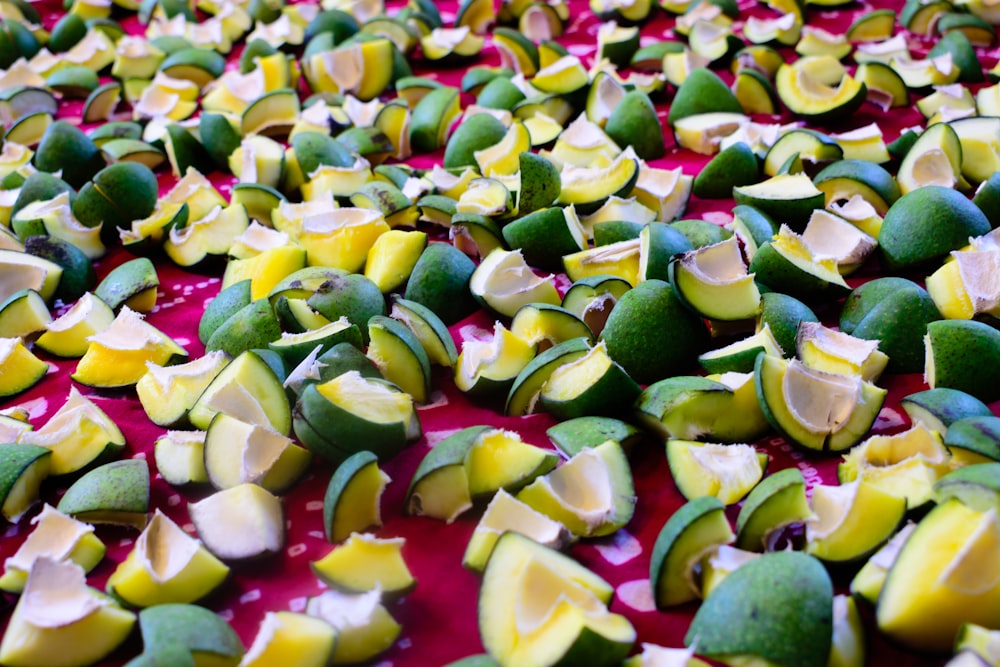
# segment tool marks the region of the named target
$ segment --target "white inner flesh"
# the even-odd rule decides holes
[[[16,569],[28,573],[36,559],[44,556],[57,561],[62,561],[68,558],[73,549],[83,536],[94,531],[93,526],[76,520],[45,504],[41,512],[30,522],[36,526],[13,556],[5,560],[6,569]]]
[[[137,540],[136,545],[137,554],[143,566],[156,582],[165,583],[180,573],[188,564],[197,552],[200,545],[198,541],[188,535],[174,522],[157,509],[149,523]]]
[[[816,519],[807,523],[807,534],[814,539],[824,539],[841,526],[844,520],[849,514],[855,501],[860,482],[856,481],[847,484],[837,485],[818,485],[813,488],[810,505]]]
[[[57,628],[69,625],[82,619],[112,602],[108,599],[95,596],[87,586],[85,573],[82,567],[74,563],[62,563],[43,557],[36,559],[31,568],[19,605],[22,617],[28,624],[41,628]]]
[[[377,587],[373,590],[359,594],[350,594],[332,590],[325,591],[321,594],[310,599],[307,604],[307,614],[322,619],[340,631],[356,627],[363,627],[370,623],[381,604],[381,589]]]
[[[788,401],[788,409],[802,426],[814,433],[833,433],[838,431],[849,419],[860,398],[862,390],[862,380],[858,377],[839,376],[810,369],[797,360],[793,360],[789,365],[783,379],[782,393]]]
[[[995,557],[1000,549],[1000,524],[996,508],[991,508],[982,515],[976,528],[959,551],[941,574],[938,583],[952,590],[965,595],[981,595],[995,588],[1000,582],[1000,561]]]

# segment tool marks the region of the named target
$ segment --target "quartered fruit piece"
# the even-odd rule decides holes
[[[608,611],[612,590],[609,584],[570,558],[515,533],[505,533],[498,541],[484,571],[478,606],[480,634],[485,648],[500,664],[536,665],[555,664],[563,659],[570,663],[582,661],[595,665],[617,665],[628,651],[635,639],[635,630],[625,617]]]
[[[670,281],[680,299],[704,317],[721,320],[736,320],[754,318],[760,310],[760,296],[753,274],[749,273],[737,239],[731,236],[727,241],[690,251],[674,259],[670,266]]]
[[[705,496],[717,497],[724,505],[732,505],[740,500],[762,479],[767,461],[766,454],[759,453],[753,446],[744,444],[720,444],[671,439],[666,441],[666,454],[672,477],[683,496],[689,500]]]
[[[331,659],[337,639],[337,631],[333,626],[320,619],[300,613],[284,611],[270,611],[265,614],[255,639],[240,662],[240,667],[263,667],[274,664],[294,665],[298,667],[324,667]]]
[[[147,364],[147,371],[136,384],[137,395],[147,415],[153,423],[161,426],[170,427],[186,422],[188,413],[207,387],[229,362],[223,351],[214,351],[187,363],[170,366],[164,366],[151,362]]]
[[[933,498],[933,488],[935,483],[950,470],[950,457],[938,434],[918,424],[905,432],[889,436],[872,436],[850,451],[838,467],[838,478],[842,485],[859,479],[873,484],[886,493],[905,498],[909,509],[918,508]]]
[[[50,354],[67,358],[78,358],[83,356],[90,344],[88,338],[106,329],[115,319],[113,311],[106,303],[91,292],[87,292],[62,315],[48,324],[45,331],[35,342],[37,346]]]
[[[925,650],[949,650],[961,625],[970,622],[991,627],[995,624],[996,611],[995,600],[1000,591],[1000,576],[990,555],[1000,541],[1000,524],[995,508],[979,513],[954,499],[936,507],[922,520],[903,546],[889,571],[878,599],[876,617],[879,629],[894,640]],[[924,585],[916,586],[901,583],[921,581]]]
[[[772,538],[785,528],[792,525],[805,522],[814,515],[807,502],[805,482],[801,472],[796,468],[789,468],[777,472],[764,478],[748,495],[737,518],[735,547],[751,551],[772,551]]]
[[[336,465],[360,449],[367,449],[379,456],[389,457],[401,451],[407,443],[419,437],[421,431],[419,419],[414,408],[412,397],[384,380],[363,377],[358,371],[349,371],[321,384],[309,384],[302,392],[296,404],[293,422],[296,435],[309,449]]]
[[[95,663],[105,658],[127,638],[135,623],[135,615],[121,608],[110,598],[87,586],[83,568],[73,562],[63,563],[43,557],[35,560],[30,569],[24,591],[12,616],[0,646],[0,659],[6,664],[43,664],[55,667],[76,667]]]
[[[377,590],[390,597],[407,595],[417,584],[402,556],[405,538],[379,538],[369,533],[352,533],[344,543],[337,546],[322,558],[310,564],[314,573],[328,586],[345,592],[362,593]]]
[[[865,558],[884,544],[896,531],[902,522],[907,508],[907,499],[880,488],[877,482],[870,482],[862,479],[837,486],[821,485],[813,487],[810,503],[815,518],[806,524],[807,552],[827,562],[842,562]]]
[[[166,661],[173,661],[199,664],[203,662],[236,667],[244,653],[244,647],[238,636],[228,623],[217,614],[207,608],[191,604],[161,604],[142,610],[139,614],[139,621],[144,647],[143,653],[134,661],[141,665]]]
[[[133,527],[139,530],[145,527],[150,497],[150,479],[148,463],[139,459],[128,459],[109,463],[92,470],[75,481],[61,498],[57,510],[87,523],[103,523]]]
[[[322,620],[334,627],[337,634],[337,639],[331,660],[333,664],[351,664],[370,660],[392,647],[403,628],[393,618],[383,605],[381,592],[377,589],[365,593],[353,594],[330,590],[308,600],[306,610],[308,615]]]
[[[191,519],[204,546],[215,556],[224,561],[240,561],[260,557],[279,552],[283,547],[285,539],[284,515],[281,500],[259,485],[244,483],[215,493],[188,506]]]
[[[385,488],[390,481],[388,475],[379,468],[377,456],[366,450],[362,450],[344,460],[334,472],[325,492],[323,509],[325,534],[330,543],[340,543],[355,533],[382,525],[380,506],[380,499]]]
[[[46,447],[52,451],[50,474],[63,475],[76,472],[119,453],[125,446],[125,438],[117,425],[95,404],[72,387],[66,401],[41,428],[23,434],[19,442]]]
[[[212,555],[195,539],[186,534],[179,526],[157,509],[152,518],[138,538],[133,549],[110,576],[107,583],[107,592],[131,607],[148,607],[160,604],[195,602],[215,590],[228,576],[229,568]]]
[[[42,380],[49,370],[48,364],[33,354],[25,345],[21,338],[0,338],[0,396],[5,398],[25,391]]]
[[[851,447],[862,439],[877,418],[887,391],[859,378],[835,375],[811,369],[797,360],[788,361],[770,355],[760,355],[757,361],[754,375],[761,407],[767,420],[792,442],[808,449],[838,451]]]
[[[6,520],[16,524],[24,514],[39,500],[41,483],[49,475],[51,467],[51,451],[43,447],[24,443],[0,445],[0,497],[2,504],[0,511]]]
[[[312,454],[289,438],[258,425],[246,423],[220,412],[213,419],[206,432],[204,443],[205,469],[210,482],[219,490],[245,483],[259,484],[273,493],[280,494],[292,487],[306,471],[312,462]]]
[[[83,384],[104,388],[132,386],[145,374],[147,361],[163,366],[188,356],[186,350],[164,334],[144,321],[140,315],[124,305],[113,323],[102,331],[90,337],[87,351],[77,364],[73,379]]]
[[[621,446],[616,441],[608,441],[590,449],[585,449],[547,475],[538,478],[516,495],[518,499],[566,526],[575,535],[590,537],[611,534],[628,523],[634,511],[635,499],[631,472]]]
[[[204,431],[169,431],[154,442],[154,458],[157,471],[167,483],[176,486],[205,483],[209,481],[204,462]]]
[[[702,496],[689,501],[670,517],[662,527],[654,545],[650,568],[650,580],[656,605],[660,609],[698,599],[703,594],[696,580],[696,567],[703,556],[716,550],[719,546],[731,543],[735,537],[724,512],[724,506],[716,497]]]
[[[40,558],[49,558],[54,561],[75,563],[89,573],[104,557],[107,548],[95,534],[93,526],[76,520],[46,504],[38,515],[31,520],[35,527],[12,557],[6,559],[3,575],[0,579],[0,589],[10,593],[21,593],[33,564]]]
[[[492,498],[469,540],[463,559],[463,566],[475,572],[482,572],[498,540],[505,532],[516,532],[530,538],[542,545],[555,549],[560,549],[572,542],[573,538],[565,526],[530,507],[501,488]]]

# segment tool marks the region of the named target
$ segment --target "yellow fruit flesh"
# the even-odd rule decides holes
[[[334,627],[322,620],[298,613],[279,611],[266,614],[256,638],[240,663],[241,667],[269,667],[273,665],[285,665],[297,667],[325,667],[332,655],[337,637],[337,633]]]
[[[413,410],[412,397],[402,392],[394,391],[383,385],[367,381],[359,375],[348,373],[316,386],[319,393],[333,403],[367,421],[382,424],[401,423],[409,423]]]
[[[937,508],[922,521],[900,553],[878,599],[877,616],[879,628],[892,638],[913,647],[928,650],[950,650],[960,624],[970,622],[994,628],[1000,618],[1000,562],[994,557],[1000,546],[1000,524],[995,509],[982,513],[970,509],[957,500],[951,500]],[[920,586],[913,586],[914,581],[922,582]]]
[[[353,533],[344,544],[336,547],[321,559],[312,563],[313,571],[327,584],[342,590],[357,592],[365,592],[378,589],[387,594],[403,593],[411,589],[416,583],[403,558],[402,551],[406,541],[402,538],[380,539],[370,534]]]
[[[0,396],[10,396],[26,389],[38,382],[48,372],[48,364],[35,356],[31,351],[26,348],[20,339],[0,339]]]
[[[407,510],[409,514],[434,518],[450,523],[461,514],[472,506],[467,477],[464,465],[450,465],[438,469],[430,473],[414,485],[409,495]]]
[[[348,538],[352,533],[362,531],[368,528],[382,526],[379,500],[390,478],[374,462],[365,466],[352,477],[341,493],[339,501],[334,511],[330,533],[332,542],[338,543]]]
[[[157,512],[138,539],[134,548],[108,579],[107,590],[135,608],[170,603],[190,603],[202,598],[221,584],[228,574],[229,568],[183,531],[172,521]]]
[[[467,453],[465,460],[466,475],[468,480],[469,491],[473,498],[486,494],[491,494],[499,489],[515,485],[531,477],[545,462],[550,460],[554,463],[549,452],[521,441],[518,433],[491,429],[478,438]]]

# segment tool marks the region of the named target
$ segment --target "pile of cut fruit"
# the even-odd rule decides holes
[[[430,0],[65,0],[0,0],[0,493],[3,618],[0,665],[14,667],[387,664],[527,667],[555,665],[853,667],[870,664],[1000,667],[1000,90],[996,0],[911,0],[858,5],[839,0],[467,0],[439,5]]]

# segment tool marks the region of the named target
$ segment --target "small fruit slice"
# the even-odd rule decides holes
[[[730,574],[709,595],[698,610],[685,638],[685,644],[692,646],[697,642],[697,652],[713,659],[749,661],[766,661],[770,664],[803,665],[825,665],[829,655],[832,636],[833,588],[829,576],[818,560],[803,553],[788,551],[764,554],[746,563]]]
[[[487,255],[473,273],[469,285],[473,296],[501,315],[512,317],[520,307],[529,303],[541,302],[557,305],[561,302],[551,277],[541,278],[535,275],[525,261],[521,252],[496,249]]]
[[[41,483],[49,474],[51,467],[51,451],[44,447],[23,443],[0,444],[0,512],[10,523],[17,523],[24,514],[39,500]]]
[[[188,417],[192,425],[205,431],[216,414],[220,412],[247,422],[267,427],[278,433],[287,434],[291,427],[291,410],[281,380],[257,353],[247,350],[234,359],[214,378],[189,411]]]
[[[770,551],[772,538],[789,526],[805,522],[814,515],[806,499],[805,481],[801,472],[796,468],[787,468],[768,476],[752,489],[740,510],[736,523],[737,532],[735,546],[740,549],[752,551]]]
[[[534,348],[505,328],[501,322],[497,321],[494,326],[492,339],[486,340],[467,340],[462,342],[462,349],[456,361],[454,373],[456,386],[463,392],[480,395],[503,394],[508,392],[520,372],[531,362],[535,355]]]
[[[519,492],[516,497],[534,509],[565,525],[573,534],[587,537],[611,534],[628,523],[634,511],[635,497],[631,472],[621,446],[616,441],[608,441],[593,448],[585,449],[550,473],[538,478]]]
[[[465,462],[466,456],[473,443],[480,435],[491,430],[488,425],[465,427],[448,436],[436,444],[423,458],[415,471],[406,494],[405,506],[407,514],[437,518],[450,523],[461,514],[472,507]]]
[[[354,533],[381,526],[380,498],[391,478],[379,468],[377,457],[369,451],[361,450],[343,461],[336,469],[327,487],[323,504],[324,526],[327,541],[335,544],[342,542]]]
[[[742,499],[763,477],[764,467],[760,455],[753,446],[744,444],[717,444],[675,439],[666,441],[666,455],[672,476],[682,495],[689,500],[705,496],[717,497],[724,505],[732,505]]]
[[[936,507],[924,517],[900,551],[887,576],[878,599],[876,618],[879,629],[894,640],[916,648],[941,651],[950,650],[961,624],[971,622],[993,628],[997,622],[997,598],[1000,593],[1000,576],[995,559],[991,557],[1000,542],[1000,522],[995,509],[978,512],[953,499]],[[915,581],[923,582],[919,587],[910,584]]]
[[[759,183],[733,188],[733,196],[737,204],[753,206],[776,220],[780,220],[794,230],[800,230],[804,228],[813,210],[824,207],[824,195],[806,174],[779,174]]]
[[[405,545],[405,538],[379,538],[369,533],[352,533],[344,543],[336,547],[320,559],[310,564],[313,571],[328,586],[345,592],[360,593],[378,590],[391,597],[404,595],[411,591],[417,583],[403,559],[402,550]]]
[[[220,412],[213,419],[207,430],[204,443],[205,469],[210,482],[219,490],[230,488],[245,483],[259,484],[272,493],[280,494],[291,488],[306,471],[313,459],[312,453],[297,444],[289,438],[259,425],[246,423]]]
[[[187,358],[186,350],[160,331],[143,320],[141,315],[124,305],[112,324],[102,331],[88,338],[90,344],[71,377],[78,382],[91,386],[109,388],[133,386],[145,373],[147,361],[164,366],[174,360]]]
[[[309,384],[302,392],[296,404],[294,422],[295,432],[300,441],[315,453],[336,464],[361,449],[367,449],[382,457],[390,457],[403,449],[406,444],[420,436],[420,422],[410,396],[384,380],[364,377],[357,371],[349,371],[321,384]]]
[[[282,611],[270,611],[265,614],[255,639],[239,663],[239,667],[267,667],[268,665],[279,664],[297,667],[325,667],[331,659],[337,638],[336,628],[324,621],[301,613]]]
[[[606,343],[602,341],[591,347],[579,358],[566,361],[553,370],[540,389],[539,400],[543,409],[562,420],[591,415],[613,416],[629,409],[642,389],[607,353]]]
[[[1000,417],[991,415],[984,417],[969,417],[953,422],[944,435],[944,443],[952,454],[953,460],[957,463],[965,465],[993,461],[1000,461]]]
[[[748,272],[737,238],[733,237],[720,243],[702,247],[683,254],[673,260],[670,266],[670,281],[679,297],[697,312],[707,318],[721,320],[736,320],[754,318],[760,311],[760,295],[753,275]]]
[[[284,545],[285,533],[284,516],[281,500],[259,485],[245,483],[215,493],[197,502],[188,505],[190,516],[199,536],[207,549],[222,561],[238,561],[278,553]]]
[[[838,479],[843,484],[859,479],[872,483],[882,491],[905,499],[909,509],[918,508],[933,498],[933,485],[950,470],[950,457],[938,434],[921,425],[916,425],[910,429],[890,436],[874,435],[850,451],[838,467]]]
[[[308,600],[306,608],[306,614],[325,621],[336,629],[337,639],[331,660],[331,664],[352,664],[371,660],[391,647],[395,642],[402,628],[392,617],[383,605],[381,593],[378,589],[359,594],[351,594],[330,590]]]
[[[431,383],[430,361],[419,339],[402,323],[385,316],[373,316],[368,322],[369,343],[366,354],[376,365],[384,377],[411,395],[417,403],[426,403],[430,397]]]
[[[956,498],[965,504],[978,511],[986,511],[992,507],[1000,507],[1000,489],[996,488],[994,476],[1000,469],[996,462],[967,465],[944,475],[934,484],[933,493],[934,501],[938,504],[942,504],[951,498]]]
[[[147,415],[153,423],[161,426],[170,427],[186,422],[189,411],[207,387],[229,362],[224,352],[214,351],[187,363],[169,366],[164,366],[151,362],[147,362],[147,371],[136,384],[136,393]]]
[[[951,424],[961,419],[972,417],[984,417],[993,415],[988,406],[974,396],[960,390],[941,387],[907,395],[901,399],[900,404],[914,425],[924,425],[927,429],[945,435]]]
[[[863,83],[848,75],[833,56],[818,55],[799,58],[795,63],[782,65],[777,71],[775,79],[775,89],[782,102],[795,114],[809,119],[825,120],[849,115],[855,111],[865,99],[866,89]]]
[[[35,560],[30,569],[24,592],[19,600],[0,645],[0,661],[8,665],[47,665],[53,667],[81,667],[95,663],[105,658],[127,638],[135,623],[135,615],[121,608],[108,597],[87,586],[83,568],[73,562],[63,563],[43,557]]]
[[[524,535],[544,546],[556,549],[560,549],[572,542],[574,538],[562,524],[533,509],[501,488],[491,499],[470,538],[462,561],[464,567],[478,573],[484,569],[497,541],[505,532],[512,531]]]
[[[886,390],[864,381],[859,377],[840,376],[811,369],[797,360],[789,361],[769,355],[760,355],[757,360],[754,376],[762,411],[769,422],[792,442],[808,449],[838,451],[851,447],[863,438],[877,417],[886,396]]]
[[[195,539],[187,535],[179,526],[157,509],[152,518],[138,538],[133,549],[110,576],[107,583],[107,591],[131,607],[145,607],[169,603],[189,603],[200,599],[216,589],[228,576],[229,568],[212,555]]]
[[[216,613],[204,607],[190,604],[163,604],[144,609],[139,614],[139,621],[144,647],[143,653],[136,660],[140,665],[167,662],[178,664],[212,664],[227,667],[236,667],[244,653],[244,647],[235,631]]]
[[[500,537],[486,566],[479,594],[478,610],[480,634],[485,648],[500,663],[528,667],[556,664],[562,660],[568,664],[615,665],[620,663],[635,640],[635,630],[624,616],[609,612],[607,607],[612,591],[610,585],[568,557],[540,545],[516,533],[506,533]]]
[[[146,461],[138,459],[111,462],[93,469],[76,480],[61,498],[57,510],[87,523],[103,523],[128,526],[141,530],[146,524],[146,515],[149,509],[150,487],[149,467]]]
[[[688,501],[664,523],[654,545],[650,565],[650,580],[656,605],[660,609],[698,599],[702,592],[695,579],[696,567],[703,556],[715,550],[720,546],[731,543],[735,537],[724,512],[724,506],[716,497],[702,496]]]
[[[646,387],[635,402],[634,411],[639,421],[649,429],[663,437],[691,440],[705,437],[724,442],[748,442],[760,437],[768,427],[764,414],[754,403],[757,399],[751,388],[752,374],[728,373],[721,376],[710,377],[692,376],[676,376],[660,380]]]
[[[46,504],[38,515],[31,520],[35,527],[14,554],[5,561],[3,575],[0,579],[0,589],[10,593],[21,593],[34,562],[41,558],[49,558],[54,561],[76,563],[88,573],[102,560],[107,548],[95,534],[93,526],[76,520]]]
[[[88,338],[107,328],[115,319],[112,309],[90,291],[81,296],[65,313],[48,324],[45,331],[34,343],[41,349],[58,357],[75,358],[82,357],[90,344]]]
[[[805,365],[820,371],[850,376],[860,376],[864,381],[875,382],[881,374],[889,360],[888,356],[878,349],[878,341],[863,340],[813,322],[801,322],[796,337],[796,354]]]
[[[477,435],[465,453],[464,464],[470,497],[475,502],[490,498],[501,488],[514,493],[540,476],[550,472],[558,462],[558,456],[552,452],[523,442],[517,432],[499,429],[490,429]]]
[[[118,453],[125,446],[125,438],[113,421],[95,404],[80,393],[75,387],[71,387],[67,400],[43,427],[21,435],[20,442],[45,447],[53,451],[50,474],[61,475],[72,473]]]
[[[894,534],[901,523],[907,508],[907,499],[893,494],[863,479],[839,485],[818,485],[813,487],[810,506],[815,514],[815,519],[806,523],[807,552],[827,562],[842,562],[864,558],[876,550]]]
[[[0,338],[0,397],[6,398],[27,390],[42,380],[49,370],[48,364],[34,355],[24,344],[21,338]]]
[[[173,486],[180,486],[193,483],[199,484],[209,482],[204,460],[204,431],[169,431],[154,442],[154,457],[157,471],[167,483]]]

